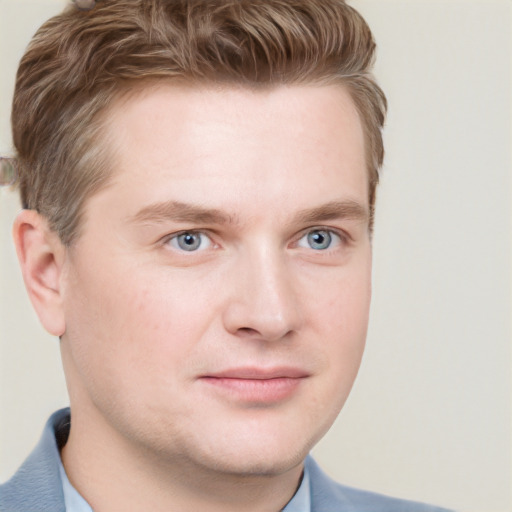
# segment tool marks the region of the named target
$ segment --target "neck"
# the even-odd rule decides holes
[[[199,510],[211,512],[227,512],[243,510],[247,512],[282,510],[298,488],[302,471],[302,463],[284,473],[269,475],[245,475],[220,473],[212,469],[199,466],[183,457],[163,457],[135,447],[106,424],[101,425],[87,420],[90,415],[81,415],[74,412],[69,439],[61,454],[66,473],[72,484],[96,512],[112,510],[139,510],[195,512]]]

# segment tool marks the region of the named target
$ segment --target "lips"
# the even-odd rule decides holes
[[[260,380],[264,380],[282,378],[301,378],[309,376],[307,372],[298,368],[290,367],[277,367],[269,368],[247,367],[241,367],[217,372],[209,376],[213,378],[226,378],[239,379]]]
[[[258,368],[254,367],[240,367],[217,372],[211,375],[207,375],[199,379],[210,389],[216,393],[220,393],[225,398],[250,404],[272,404],[289,399],[298,391],[304,380],[310,375],[302,369],[291,367]]]

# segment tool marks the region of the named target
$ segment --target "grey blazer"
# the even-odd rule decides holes
[[[59,470],[59,448],[65,444],[69,433],[70,419],[69,409],[63,409],[53,414],[47,423],[40,441],[36,447],[13,477],[0,487],[0,512],[65,512],[64,500]],[[306,462],[310,475],[312,512],[450,512],[445,509],[409,501],[401,500],[377,494],[346,487],[338,484],[325,475],[311,457],[307,457]]]

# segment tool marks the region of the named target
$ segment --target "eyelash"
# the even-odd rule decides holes
[[[185,230],[177,233],[174,233],[168,236],[163,239],[163,244],[172,246],[172,242],[178,240],[180,236],[185,235],[200,236],[204,236],[210,241],[210,245],[216,245],[212,239],[211,234],[203,231],[197,230]],[[198,250],[188,251],[182,248],[173,246],[174,249],[180,252],[199,252]]]
[[[216,245],[210,232],[191,229],[193,230],[185,230],[166,236],[162,241],[163,245],[171,245],[176,251],[186,253],[194,253],[203,251],[212,245]],[[324,249],[315,249],[311,247],[309,248],[317,253],[329,254],[329,253],[334,251],[340,245],[346,245],[350,242],[351,238],[346,232],[328,227],[324,226],[313,226],[302,231],[299,236],[297,236],[292,244],[293,248],[300,247],[298,244],[302,239],[310,234],[317,232],[323,232],[328,233],[331,237],[339,239],[338,242],[334,248],[330,245]],[[202,236],[207,237],[210,243],[207,247],[200,247],[196,250],[187,251],[181,247],[172,245],[173,240],[177,242],[179,237],[186,234],[194,236]],[[302,247],[306,249],[308,247]]]
[[[310,234],[317,232],[324,232],[339,239],[337,244],[333,247],[330,246],[324,249],[319,249],[315,250],[311,248],[314,251],[318,253],[328,254],[336,250],[337,246],[347,245],[351,241],[351,237],[345,232],[340,230],[325,226],[314,226],[302,231],[300,235],[296,238],[294,244],[298,245],[298,244],[302,239]]]

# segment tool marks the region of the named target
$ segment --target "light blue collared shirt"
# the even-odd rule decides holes
[[[66,512],[93,512],[92,508],[72,485],[69,480],[66,473],[61,461],[60,460],[59,469],[62,483],[65,505]]]
[[[92,508],[72,485],[69,480],[61,461],[59,468],[62,483],[66,512],[93,512]],[[309,472],[305,466],[302,481],[297,491],[292,499],[281,512],[311,512],[310,491],[310,483]]]
[[[305,464],[303,477],[299,488],[290,502],[285,507],[282,512],[311,512],[311,502],[310,481],[309,472]]]

